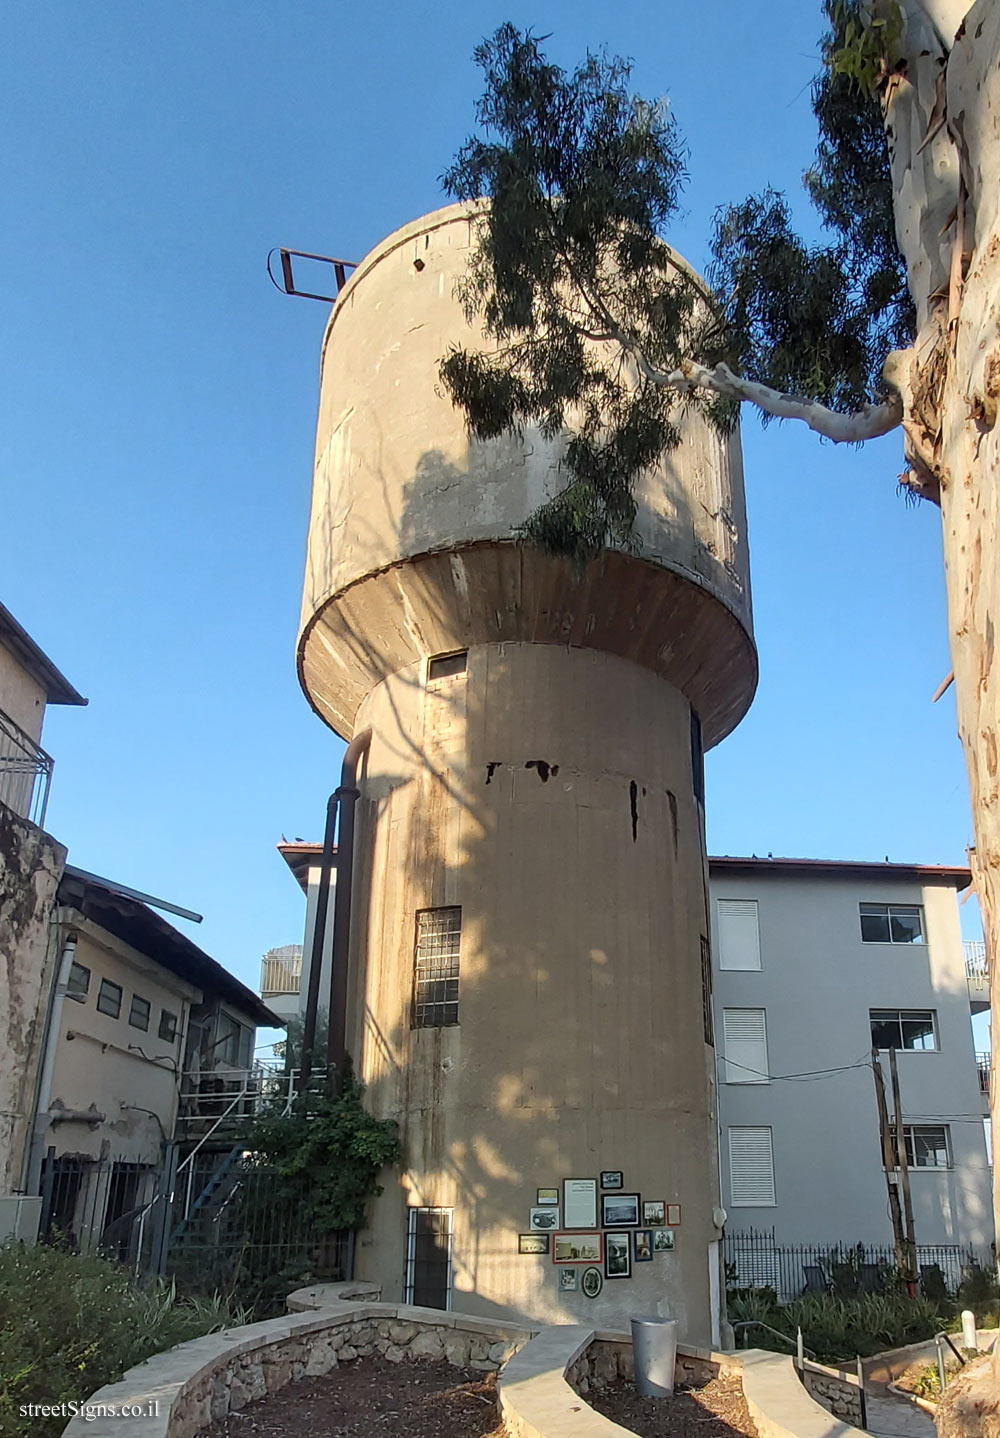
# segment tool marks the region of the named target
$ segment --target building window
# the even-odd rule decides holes
[[[164,1008],[161,1012],[158,1033],[159,1038],[167,1042],[173,1043],[176,1038],[178,1023],[178,1016]]]
[[[712,998],[712,977],[710,944],[708,939],[702,934],[700,941],[703,1020],[704,1039],[706,1044],[713,1046],[715,1042],[714,1033]]]
[[[922,910],[920,906],[860,903],[861,940],[869,943],[924,944],[924,938]]]
[[[429,682],[466,673],[467,666],[467,649],[434,657],[429,660],[427,677]]]
[[[717,904],[718,935],[719,941],[719,966],[722,971],[761,970],[757,900],[718,899]]]
[[[66,997],[82,1003],[86,1001],[89,990],[91,971],[88,967],[72,961],[66,987]]]
[[[461,928],[461,907],[455,906],[422,910],[417,915],[413,1008],[411,1028],[452,1026],[458,1024],[459,969]]]
[[[220,1011],[217,1022],[217,1035],[214,1051],[217,1061],[234,1068],[251,1068],[253,1031],[228,1014]]]
[[[412,1207],[407,1210],[407,1252],[404,1303],[445,1310],[450,1307],[452,1261],[453,1209]]]
[[[871,1010],[870,1017],[872,1046],[878,1050],[936,1051],[939,1047],[936,1032],[936,1016],[934,1011],[902,1010]]]
[[[99,1012],[116,1019],[120,1017],[123,992],[122,987],[107,979],[102,979],[98,995],[96,1007]]]
[[[728,1129],[731,1201],[732,1207],[776,1207],[771,1126],[741,1126]]]
[[[949,1169],[951,1165],[949,1125],[913,1125],[904,1123],[903,1132],[906,1157],[908,1167],[918,1169]],[[889,1129],[892,1148],[895,1155],[895,1126],[890,1124]]]
[[[752,1008],[723,1008],[723,1038],[725,1062],[725,1083],[769,1083],[765,1009]]]
[[[150,1002],[138,995],[132,995],[129,1017],[129,1025],[148,1032],[151,1009]]]
[[[690,740],[693,786],[694,795],[699,803],[704,807],[705,797],[704,756],[703,746],[702,727],[699,715],[692,709],[690,715]]]

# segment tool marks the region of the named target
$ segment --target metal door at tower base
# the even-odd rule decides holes
[[[452,1263],[453,1210],[449,1208],[410,1207],[407,1212],[407,1231],[405,1303],[446,1310],[450,1307]]]

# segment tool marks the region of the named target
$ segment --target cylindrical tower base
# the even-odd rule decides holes
[[[359,808],[347,1042],[375,1113],[398,1119],[404,1144],[403,1172],[372,1205],[370,1229],[359,1236],[357,1275],[381,1282],[385,1298],[425,1299],[447,1258],[451,1307],[488,1316],[625,1328],[630,1314],[657,1312],[679,1319],[683,1341],[710,1344],[718,1292],[718,1155],[707,941],[706,872],[697,729],[685,696],[664,678],[618,655],[550,644],[500,643],[471,647],[465,665],[412,663],[371,689],[355,721],[374,732]],[[619,1281],[605,1261],[554,1263],[555,1236],[566,1228],[563,1184],[566,1179],[596,1179],[599,1244],[627,1233],[629,1280]],[[558,1190],[558,1221],[534,1231],[548,1239],[548,1253],[521,1253],[538,1209],[542,1189]],[[602,1214],[601,1176],[620,1173],[622,1201]],[[585,1292],[583,1272],[599,1267],[604,1284],[595,1298]],[[629,1195],[638,1195],[638,1223],[619,1228],[605,1219],[628,1217]],[[649,1246],[636,1232],[667,1230]]]

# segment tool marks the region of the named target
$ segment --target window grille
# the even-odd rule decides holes
[[[459,967],[461,931],[461,907],[455,906],[420,911],[417,915],[414,992],[412,1027],[439,1027],[458,1025]]]

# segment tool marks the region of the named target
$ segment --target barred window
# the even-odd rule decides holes
[[[414,993],[411,1027],[440,1027],[458,1024],[459,961],[461,932],[461,907],[456,906],[429,909],[417,912]]]

